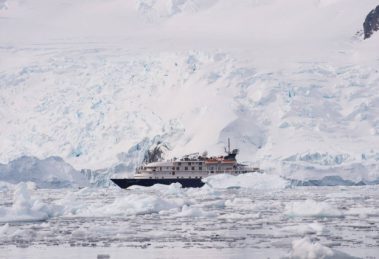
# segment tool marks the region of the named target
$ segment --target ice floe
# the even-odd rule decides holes
[[[286,204],[285,209],[285,214],[289,217],[340,217],[344,215],[340,210],[334,207],[330,204],[326,202],[319,202],[314,200],[308,199],[309,200],[293,202]]]
[[[320,235],[327,232],[327,231],[323,225],[317,222],[312,222],[314,223],[306,224],[299,224],[287,226],[280,229],[280,231],[291,233],[295,233],[303,235],[310,234],[315,234]]]
[[[261,190],[284,189],[290,185],[289,181],[277,175],[271,175],[263,173],[264,174],[256,173],[249,173],[247,174],[243,174],[236,176],[226,174],[211,176],[204,179],[204,182],[214,188],[234,188],[232,187],[240,188],[238,187]]]
[[[292,241],[292,249],[289,256],[286,258],[297,259],[347,259],[358,258],[349,255],[345,253],[332,249],[317,242],[312,242],[309,236],[301,239]]]
[[[9,207],[4,206],[0,207],[0,222],[28,221],[42,221],[54,216],[60,215],[62,212],[62,207],[52,204],[48,204],[41,201],[32,197],[29,188],[28,190],[28,184],[24,183],[20,183],[15,186],[13,197],[13,204]],[[35,188],[33,184],[29,184],[29,187]]]
[[[218,215],[214,212],[208,212],[204,210],[201,208],[185,205],[181,208],[181,211],[174,216],[181,217],[214,217]]]

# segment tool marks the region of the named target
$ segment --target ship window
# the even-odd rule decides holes
[[[172,170],[175,170],[175,167],[172,167]]]
[[[193,170],[195,170],[195,167],[190,168]]]
[[[199,167],[199,170],[202,170],[202,167]]]
[[[181,164],[181,162],[178,162],[179,167]]]
[[[160,167],[159,170],[162,171],[162,167]]]
[[[199,165],[201,165],[201,162],[198,162]]]
[[[184,170],[188,170],[188,167],[184,167]]]
[[[172,175],[175,175],[175,172],[172,172]]]
[[[176,170],[179,171],[179,167],[176,167]]]
[[[191,162],[188,162],[188,165],[191,165]]]
[[[211,172],[212,173],[214,173],[213,169]]]

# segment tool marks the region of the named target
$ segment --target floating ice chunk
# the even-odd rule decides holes
[[[329,204],[325,202],[319,202],[312,200],[307,200],[303,201],[295,202],[290,203],[285,206],[285,214],[290,217],[342,217],[343,213],[339,210],[333,207]]]
[[[288,232],[293,233],[302,234],[300,235],[309,234],[315,234],[320,235],[326,232],[326,231],[325,227],[321,224],[317,222],[313,222],[315,223],[308,224],[304,224],[291,226],[287,226],[280,229],[280,231]]]
[[[0,181],[0,192],[4,192],[10,190],[14,188],[14,185],[10,183],[6,182]]]
[[[232,207],[246,207],[251,208],[253,201],[249,198],[242,198],[236,197],[238,198],[230,199],[226,200],[225,202],[225,206]]]
[[[371,207],[358,207],[356,208],[352,208],[348,210],[345,214],[348,215],[357,215],[361,218],[366,218],[370,216],[378,216],[379,214],[379,209]]]
[[[163,210],[168,210],[180,207],[184,204],[183,200],[179,199],[174,200],[170,200],[155,196],[149,195],[129,195],[128,197],[116,199],[114,203],[104,208],[105,213],[114,214],[119,214],[119,213],[127,215],[130,214],[136,214],[134,215],[142,214],[157,213]]]
[[[218,218],[221,219],[225,219],[233,221],[236,220],[245,220],[260,219],[262,216],[260,212],[251,214],[228,213],[219,216]]]
[[[183,195],[184,191],[180,183],[173,183],[168,186],[167,185],[157,184],[149,188],[153,190],[156,190],[166,195],[174,195],[178,196]]]
[[[7,235],[9,230],[9,225],[8,223],[4,224],[6,225],[0,226],[0,238],[3,236]]]
[[[286,122],[281,123],[279,126],[279,128],[286,128],[290,127],[290,124],[289,123],[285,121]]]
[[[324,233],[328,231],[323,227],[325,226],[317,222],[315,222],[313,223],[308,224],[308,227],[314,231],[315,233],[319,235]]]
[[[62,212],[62,208],[59,206],[46,204],[36,199],[33,199],[30,194],[26,183],[23,182],[16,185],[13,196],[13,203],[11,207],[0,207],[0,222],[28,221],[40,221],[45,220],[53,216],[60,215]]]
[[[182,208],[181,212],[180,212],[174,216],[183,217],[214,217],[218,215],[214,212],[207,212],[200,208],[195,207],[191,207],[187,205],[184,205]]]
[[[202,207],[205,208],[210,208],[215,209],[213,208],[222,209],[225,207],[225,201],[223,200],[217,200],[215,201],[208,201],[202,202]]]
[[[222,196],[222,194],[218,191],[211,187],[211,186],[207,184],[200,188],[190,188],[186,189],[186,194],[192,197],[206,197],[213,198]]]
[[[283,189],[289,186],[289,182],[283,178],[277,175],[273,175],[256,173],[249,173],[247,174],[243,174],[236,176],[231,175],[227,174],[222,174],[208,177],[204,179],[204,182],[215,188],[225,188],[238,187],[254,189],[259,190]]]
[[[80,228],[79,229],[75,229],[71,234],[72,238],[77,239],[84,239],[86,237],[87,233],[86,231]]]
[[[294,240],[292,243],[292,252],[291,250],[290,258],[312,259],[324,258],[333,256],[334,254],[333,250],[327,247],[322,245],[319,243],[312,243],[310,239],[307,237],[304,238],[299,240]]]
[[[65,208],[65,216],[94,216],[98,217],[117,216],[125,216],[157,213],[174,209],[179,210],[185,203],[183,199],[177,198],[169,199],[155,195],[145,194],[132,194],[117,198],[112,203],[104,205],[105,204],[93,204],[71,203],[70,201],[74,200],[75,195],[72,194],[61,201]]]
[[[27,181],[29,182],[26,182],[27,189],[30,190],[36,190],[37,188],[37,186],[35,182]]]
[[[299,240],[294,240],[292,243],[292,250],[287,258],[300,259],[321,259],[319,258],[326,259],[349,259],[357,258],[341,252],[322,245],[322,244],[318,243],[313,243],[308,236],[304,238]]]

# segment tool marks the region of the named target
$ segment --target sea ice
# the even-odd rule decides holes
[[[332,249],[321,244],[317,242],[312,242],[309,237],[306,237],[301,239],[292,241],[292,249],[290,253],[289,258],[294,259],[348,259],[357,258],[336,250]]]
[[[16,185],[14,190],[12,207],[0,206],[0,222],[28,221],[40,221],[45,220],[53,216],[61,215],[63,209],[59,206],[51,204],[47,204],[39,200],[32,197],[30,192],[28,188],[28,184],[22,182]],[[34,184],[29,184],[29,186],[34,188]]]
[[[277,175],[271,175],[263,173],[249,173],[247,174],[243,174],[236,176],[225,174],[217,175],[208,177],[203,180],[204,182],[214,188],[226,188],[239,187],[252,189],[259,190],[264,190],[283,189],[289,186],[289,182],[283,178]]]
[[[286,204],[285,209],[285,214],[289,217],[339,217],[343,216],[343,213],[328,203],[324,202],[318,202],[314,200],[308,199],[309,200],[293,202]]]
[[[184,205],[179,213],[175,214],[175,216],[180,217],[214,217],[218,215],[214,212],[209,212],[205,211],[201,208],[194,207],[186,205]]]
[[[297,233],[302,235],[311,234],[315,234],[319,235],[327,232],[327,231],[323,225],[317,222],[312,222],[314,223],[306,224],[298,224],[281,228],[280,231],[292,233]]]
[[[343,196],[333,195],[341,192],[340,188],[330,187],[297,187],[265,191],[248,188],[218,188],[214,190],[209,184],[199,188],[181,188],[177,185],[122,190],[118,188],[55,189],[42,189],[30,190],[25,183],[12,187],[8,190],[0,192],[0,197],[3,201],[1,207],[3,222],[0,226],[0,249],[13,245],[27,247],[42,246],[52,250],[67,245],[74,247],[97,246],[113,256],[115,247],[130,248],[139,251],[136,247],[165,249],[196,248],[202,249],[207,248],[230,249],[234,253],[243,257],[249,249],[256,249],[257,258],[266,257],[270,254],[270,258],[279,258],[291,250],[290,256],[294,258],[342,258],[337,250],[356,256],[368,257],[377,253],[377,226],[378,216],[375,212],[377,205],[377,187],[371,186],[347,187],[350,195]],[[14,222],[14,218],[25,220],[26,215],[34,220],[41,219],[46,221]],[[310,200],[303,200],[305,192]],[[45,206],[36,206],[37,200]],[[366,213],[367,217],[361,218],[361,213]],[[276,256],[271,256],[270,252],[275,251]],[[328,199],[322,201],[320,197]],[[295,241],[291,247],[291,240]]]

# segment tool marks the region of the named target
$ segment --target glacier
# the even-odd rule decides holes
[[[144,152],[159,141],[166,143],[170,148],[165,157],[177,157],[188,153],[208,151],[211,155],[221,153],[229,136],[234,146],[240,149],[241,160],[261,167],[267,172],[298,180],[318,180],[332,175],[356,182],[373,181],[379,178],[378,168],[379,98],[376,87],[379,83],[377,44],[379,35],[374,34],[368,41],[359,36],[365,15],[374,7],[376,1],[307,1],[291,0],[284,3],[277,0],[242,1],[234,6],[223,0],[201,1],[138,1],[125,3],[117,1],[91,3],[84,1],[65,5],[59,1],[26,1],[8,0],[3,2],[0,13],[5,19],[0,24],[0,107],[0,147],[0,162],[5,165],[23,157],[35,157],[42,161],[52,156],[61,158],[78,171],[82,171],[94,185],[108,185],[107,180],[112,173],[130,175],[143,158]],[[86,22],[79,26],[72,24],[83,10],[93,10],[85,13]],[[111,18],[99,14],[100,6],[115,15]],[[55,21],[48,25],[35,16]],[[60,10],[60,19],[53,19],[51,15]],[[40,29],[31,35],[28,31],[38,25]],[[284,7],[289,13],[280,12]],[[153,41],[143,40],[151,36]],[[248,16],[249,24],[244,23]]]
[[[84,255],[93,258],[154,258],[158,255],[166,259],[178,254],[186,258],[373,258],[378,255],[379,113],[379,32],[364,40],[363,23],[368,13],[379,4],[376,0],[132,0],[65,1],[61,0],[0,0],[0,258],[74,258]],[[221,154],[229,137],[233,147],[240,149],[239,161],[264,170],[264,174],[249,174],[238,176],[220,175],[206,179],[204,187],[184,189],[178,184],[121,190],[108,180],[112,177],[131,176],[148,151],[160,145],[165,149],[164,158],[180,157],[185,154],[206,151],[211,155]]]

